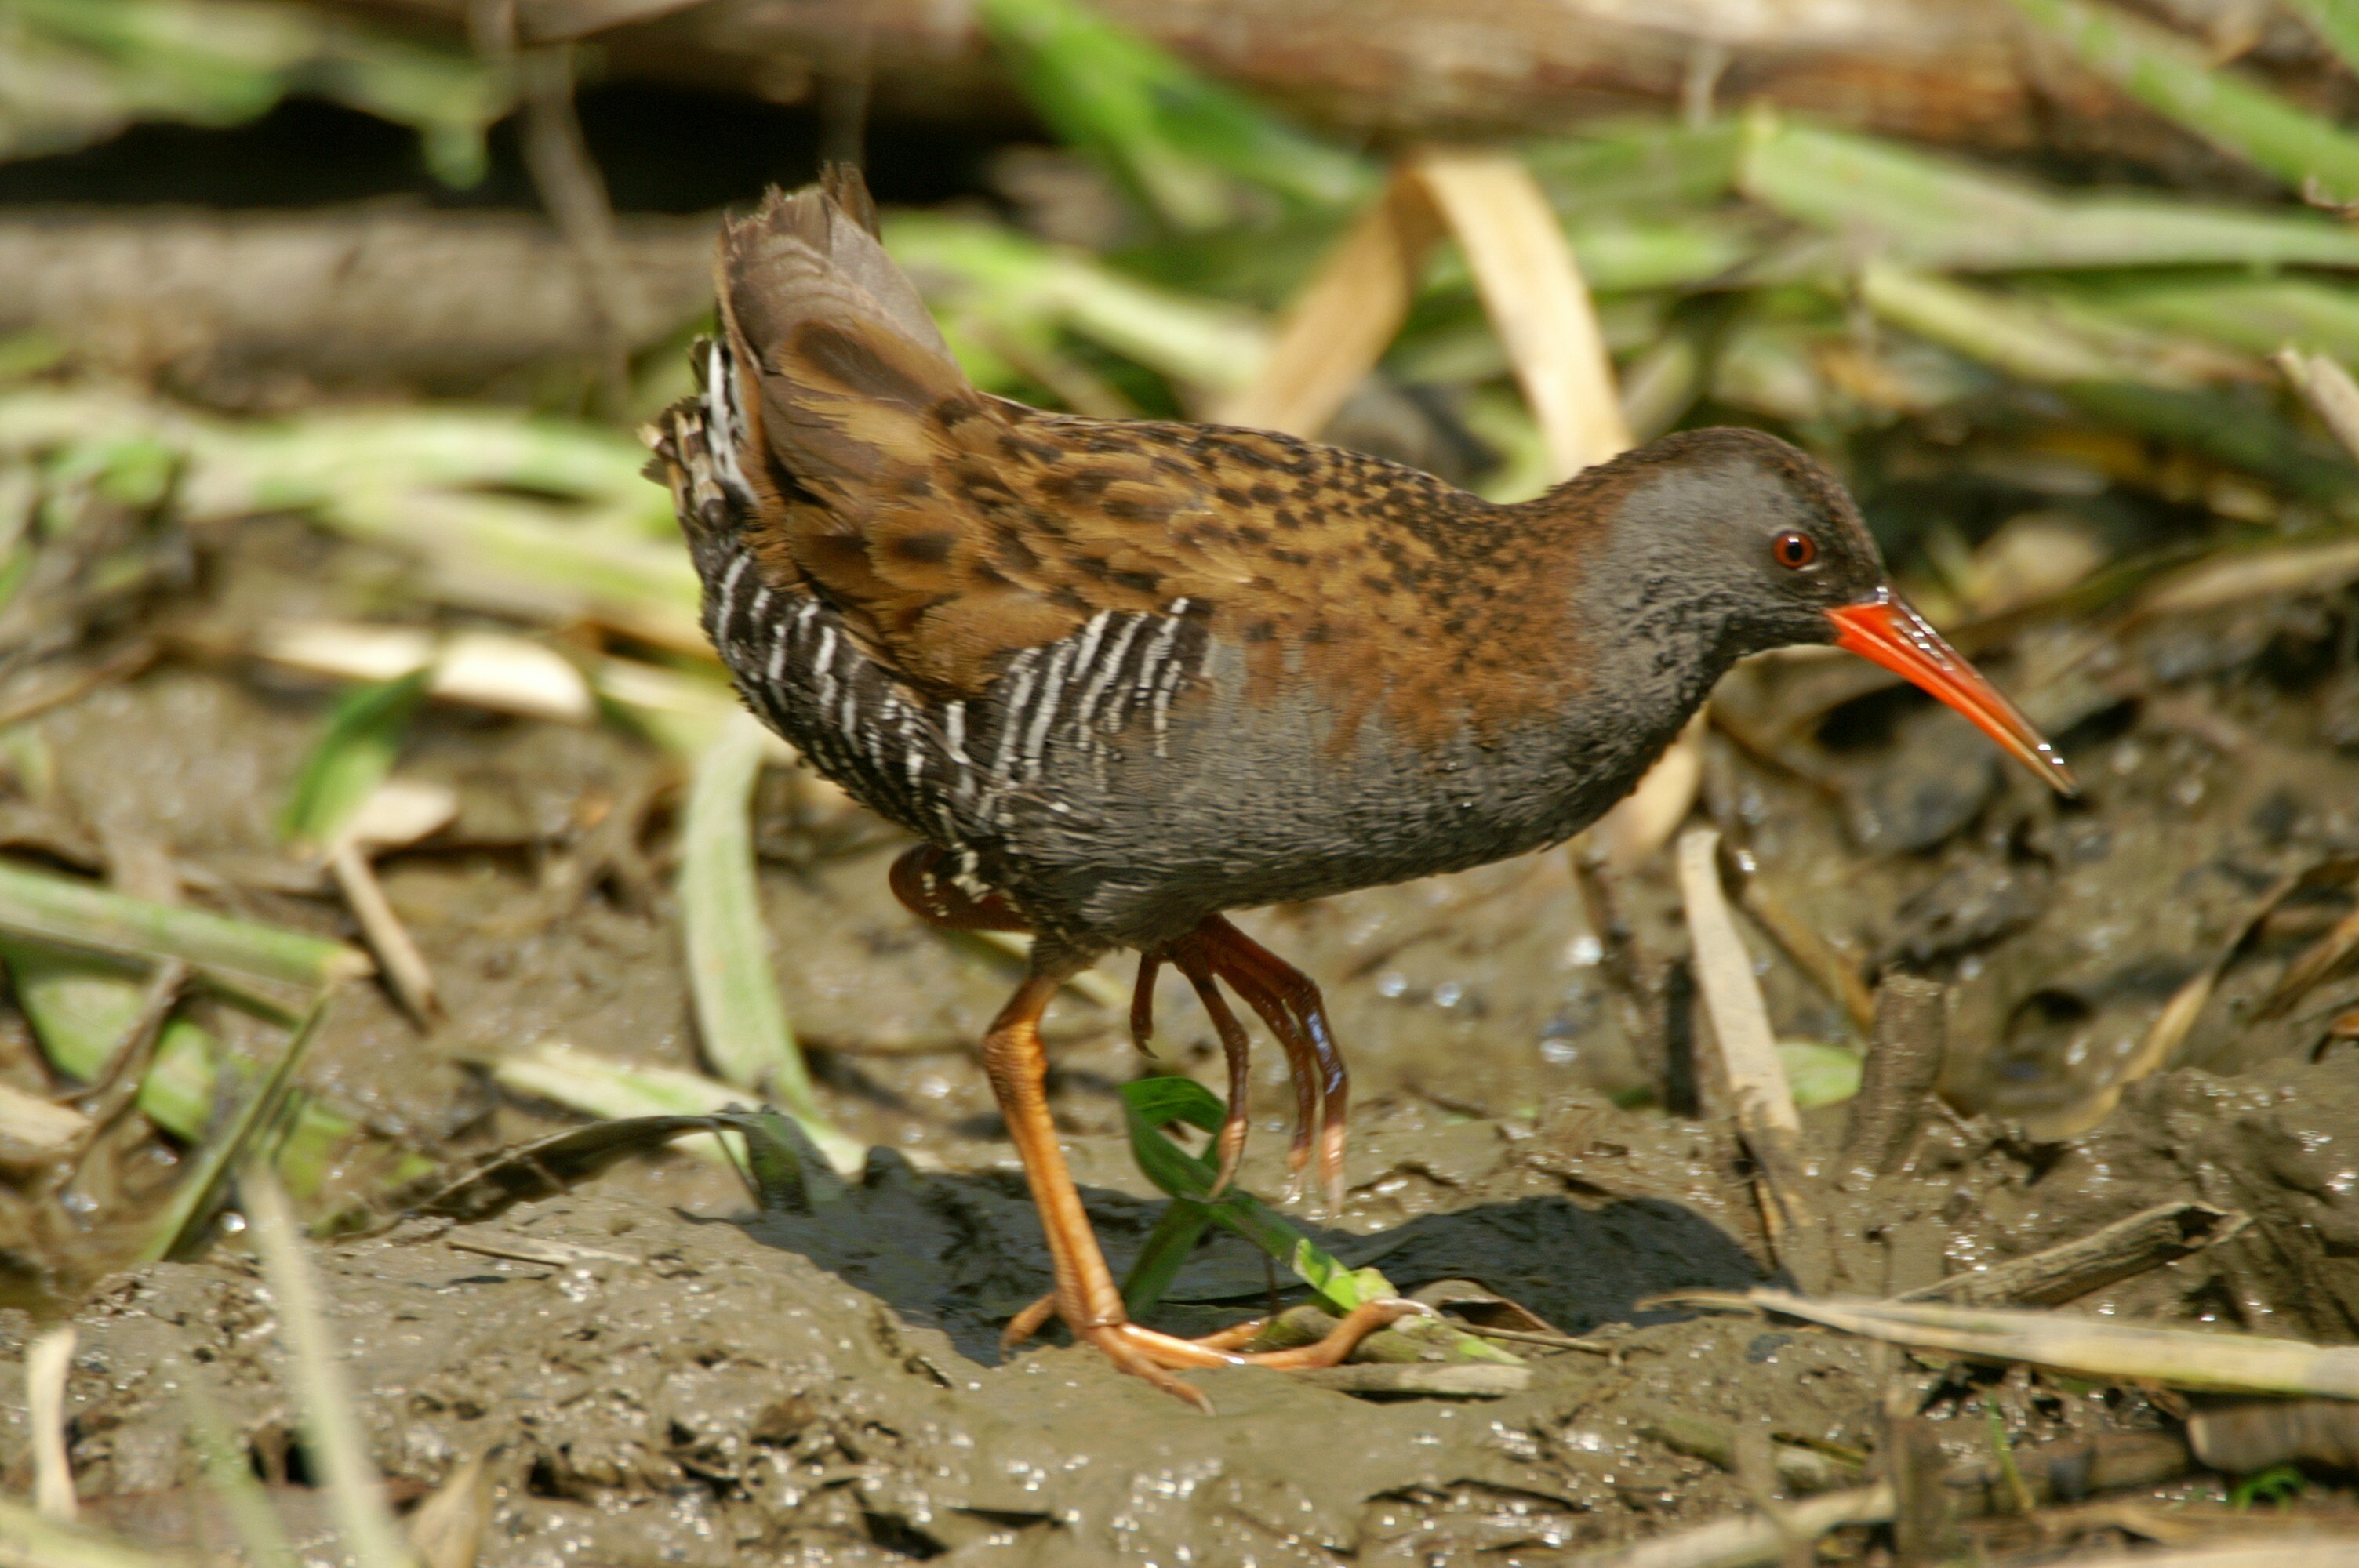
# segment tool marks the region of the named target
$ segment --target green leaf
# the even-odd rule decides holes
[[[328,845],[373,792],[389,777],[411,721],[426,692],[431,671],[420,670],[384,684],[356,687],[336,701],[321,736],[300,768],[279,822],[281,836],[290,843],[317,849]]]
[[[374,964],[358,950],[325,938],[136,898],[79,881],[32,871],[0,859],[0,932],[109,954],[147,958],[179,957],[198,968],[310,989],[371,973]]]
[[[1863,1060],[1857,1053],[1840,1045],[1808,1040],[1778,1040],[1777,1047],[1797,1108],[1806,1109],[1841,1103],[1854,1098],[1859,1091],[1863,1072]]]
[[[1177,1074],[1143,1078],[1123,1085],[1120,1091],[1125,1106],[1154,1127],[1180,1120],[1207,1132],[1217,1132],[1225,1122],[1226,1106],[1216,1094],[1193,1079]]]
[[[1357,158],[1299,131],[1236,92],[1206,79],[1145,38],[1103,18],[1080,0],[980,0],[979,17],[1025,95],[1060,136],[1098,157],[1142,205],[1176,230],[1199,232],[1235,221],[1242,211],[1228,181],[1240,181],[1306,205],[1341,208],[1373,187],[1373,176]]]
[[[299,1023],[277,1059],[249,1095],[234,1120],[214,1141],[201,1149],[140,1253],[141,1262],[187,1259],[201,1247],[238,1170],[243,1167],[263,1136],[280,1124],[293,1092],[294,1077],[317,1034],[333,992],[323,993]]]
[[[1380,1270],[1348,1268],[1249,1194],[1234,1186],[1215,1200],[1203,1201],[1218,1172],[1211,1162],[1182,1150],[1157,1129],[1173,1119],[1214,1131],[1225,1119],[1226,1107],[1216,1095],[1190,1079],[1169,1076],[1136,1081],[1122,1087],[1128,1132],[1141,1170],[1173,1199],[1125,1283],[1125,1303],[1136,1315],[1161,1298],[1206,1222],[1221,1224],[1284,1264],[1314,1291],[1327,1307],[1340,1314],[1399,1293]],[[1518,1358],[1437,1319],[1401,1322],[1385,1332],[1422,1342],[1451,1359],[1513,1363]]]
[[[738,713],[696,762],[684,817],[678,886],[690,989],[704,1054],[721,1078],[753,1094],[776,1099],[839,1172],[856,1173],[864,1162],[865,1147],[833,1128],[817,1101],[771,967],[769,934],[762,919],[750,821],[752,796],[768,741],[751,716]]]
[[[1189,1199],[1173,1197],[1147,1239],[1122,1286],[1125,1309],[1134,1320],[1139,1319],[1158,1303],[1212,1220],[1207,1206]]]
[[[2359,140],[2329,120],[2305,113],[2269,90],[2233,71],[2210,68],[2195,42],[2107,5],[2082,0],[2011,0],[2017,9],[2066,45],[2083,64],[2147,106],[2204,139],[2299,189],[2313,178],[2338,202],[2359,199]]]
[[[743,1137],[748,1170],[753,1179],[757,1202],[762,1210],[805,1213],[843,1198],[847,1187],[803,1127],[791,1117],[766,1108],[756,1110],[729,1110],[715,1114],[714,1124],[734,1130]]]
[[[2299,1466],[2291,1464],[2278,1464],[2245,1477],[2236,1483],[2229,1491],[2229,1502],[2236,1512],[2247,1511],[2257,1502],[2269,1502],[2283,1509],[2307,1489],[2309,1481]]]
[[[1234,1186],[1209,1204],[1203,1201],[1218,1173],[1214,1164],[1179,1147],[1158,1129],[1176,1119],[1212,1132],[1220,1127],[1227,1113],[1221,1098],[1195,1081],[1175,1076],[1137,1080],[1122,1087],[1131,1143],[1142,1171],[1155,1184],[1177,1199],[1196,1201],[1211,1220],[1230,1228],[1288,1266],[1339,1313],[1396,1293],[1376,1270],[1350,1271],[1246,1192]]]

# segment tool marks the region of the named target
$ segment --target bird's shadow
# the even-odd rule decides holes
[[[1615,1199],[1591,1208],[1559,1196],[1528,1196],[1420,1216],[1391,1230],[1361,1236],[1295,1219],[1295,1225],[1353,1268],[1375,1263],[1403,1291],[1441,1279],[1472,1279],[1532,1310],[1568,1334],[1664,1315],[1642,1312],[1636,1303],[1661,1292],[1693,1289],[1743,1289],[1764,1282],[1759,1268],[1737,1242],[1697,1213],[1659,1198]],[[941,1329],[962,1353],[984,1364],[997,1362],[1003,1325],[1049,1288],[1049,1263],[1036,1214],[1019,1177],[997,1174],[922,1176],[888,1151],[876,1151],[864,1183],[809,1213],[768,1213],[730,1220],[759,1242],[799,1254],[893,1307],[908,1323]],[[1297,1282],[1239,1238],[1213,1231],[1181,1270],[1150,1321],[1179,1333],[1197,1333],[1265,1307],[1272,1286],[1293,1292]],[[1091,1217],[1119,1280],[1165,1206],[1098,1188],[1082,1191]]]

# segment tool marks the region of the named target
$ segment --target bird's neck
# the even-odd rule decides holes
[[[1615,798],[1627,790],[1672,741],[1740,654],[1735,607],[1710,586],[1714,575],[1689,558],[1688,541],[1663,530],[1608,526],[1584,539],[1570,608],[1582,630],[1579,678],[1566,684],[1556,736],[1568,773],[1597,781]]]

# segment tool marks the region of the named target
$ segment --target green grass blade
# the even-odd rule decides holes
[[[2266,356],[2288,344],[2345,362],[2359,362],[2359,291],[2312,277],[2194,276],[2091,278],[2061,286],[2127,320],[2157,330],[2201,337],[2251,354]]]
[[[2359,0],[2289,0],[2290,6],[2332,49],[2347,69],[2359,72]]]
[[[1190,386],[1216,392],[1243,385],[1256,373],[1267,351],[1267,334],[1253,315],[1236,308],[1136,281],[1082,254],[1052,248],[994,223],[929,212],[895,212],[883,224],[886,242],[894,257],[912,273],[954,338],[962,321],[1016,334],[1061,327]]]
[[[744,1140],[747,1168],[753,1179],[757,1201],[763,1209],[806,1213],[844,1197],[846,1186],[799,1124],[791,1118],[767,1108],[752,1111],[724,1111],[716,1115],[715,1121],[736,1131]]]
[[[1218,1172],[1212,1162],[1181,1149],[1158,1130],[1174,1119],[1212,1131],[1224,1119],[1225,1107],[1216,1095],[1190,1079],[1162,1076],[1122,1086],[1125,1117],[1134,1153],[1143,1172],[1174,1201],[1159,1222],[1125,1284],[1125,1299],[1158,1300],[1179,1271],[1204,1222],[1222,1224],[1288,1267],[1333,1311],[1344,1314],[1358,1306],[1399,1295],[1384,1273],[1372,1267],[1353,1271],[1247,1193],[1234,1186],[1216,1199],[1205,1200]],[[1418,1340],[1451,1359],[1513,1363],[1518,1358],[1435,1318],[1403,1322],[1386,1332]]]
[[[2121,367],[2096,344],[2061,330],[2050,318],[2011,298],[1880,261],[1863,268],[1859,280],[1860,298],[1885,320],[1998,370],[2016,379],[2049,384],[2106,380],[2122,374]]]
[[[2314,178],[2331,199],[2343,202],[2359,199],[2359,139],[2329,121],[2309,114],[2234,72],[2209,68],[2196,44],[2144,20],[2093,0],[2009,0],[2018,11],[2064,43],[2083,64],[2156,112],[2299,190]]]
[[[1175,1195],[1149,1234],[1121,1287],[1125,1309],[1133,1319],[1140,1319],[1158,1303],[1212,1220],[1206,1205]]]
[[[1211,1219],[1234,1231],[1296,1271],[1330,1306],[1342,1313],[1396,1293],[1378,1271],[1348,1269],[1247,1193],[1234,1187],[1208,1203],[1204,1201],[1218,1173],[1212,1163],[1180,1148],[1157,1129],[1171,1120],[1183,1120],[1209,1131],[1219,1128],[1226,1111],[1219,1098],[1191,1079],[1161,1076],[1122,1086],[1125,1114],[1134,1155],[1149,1180],[1175,1199],[1193,1200]]]
[[[2278,210],[2243,210],[2175,198],[2110,195],[2074,197],[1949,157],[1870,137],[1757,116],[1747,124],[1740,181],[1745,196],[1788,218],[1853,239],[1870,238],[1892,259],[1931,270],[2004,270],[2215,265],[2359,266],[2359,232],[2323,215]]]
[[[52,1068],[84,1085],[94,1081],[141,1011],[147,980],[144,965],[33,942],[0,937],[0,963],[5,963],[13,991]]]
[[[355,492],[497,491],[582,502],[598,509],[584,524],[669,542],[678,533],[667,491],[645,478],[646,449],[621,433],[495,408],[402,408],[313,414],[286,424],[234,427],[234,438],[259,509],[308,510]]]
[[[213,1115],[223,1049],[213,1037],[194,1022],[177,1017],[166,1022],[134,1104],[157,1127],[187,1143],[201,1140]]]
[[[559,507],[510,496],[458,492],[375,491],[339,495],[314,511],[319,523],[344,535],[424,559],[438,594],[457,602],[550,620],[592,614],[667,647],[700,653],[708,648],[695,617],[700,589],[692,565],[677,544],[665,545],[614,530],[586,527]]]
[[[316,849],[329,845],[371,794],[390,776],[411,722],[425,696],[431,672],[424,669],[394,680],[352,689],[336,701],[321,736],[300,767],[279,820],[281,837],[293,844]]]
[[[1568,225],[1567,236],[1586,284],[1597,293],[1609,294],[1698,287],[1713,282],[1755,257],[1761,243],[1745,226],[1720,216],[1700,214],[1684,218],[1582,218]]]
[[[105,1066],[143,1005],[147,982],[136,965],[46,944],[0,938],[0,964],[5,964],[11,989],[51,1067],[80,1083],[92,1083]],[[174,1016],[166,1022],[134,1104],[156,1127],[186,1143],[200,1141],[212,1122],[223,1060],[234,1061],[211,1033],[187,1018]],[[292,1141],[306,1150],[340,1139],[353,1129],[349,1120],[317,1106],[307,1106]]]
[[[1146,39],[1108,21],[1079,0],[981,0],[978,16],[1027,97],[1060,136],[1099,157],[1145,206],[1178,230],[1201,230],[1234,220],[1240,211],[1224,183],[1235,178],[1310,206],[1344,207],[1373,186],[1373,177],[1355,157],[1301,133],[1241,95],[1208,80]]]
[[[174,1191],[170,1204],[139,1255],[141,1261],[181,1260],[192,1255],[201,1245],[239,1168],[245,1163],[258,1139],[279,1121],[286,1108],[296,1073],[316,1036],[333,993],[324,994],[316,1001],[291,1035],[277,1062],[255,1087],[233,1123],[198,1155],[193,1168]]]
[[[495,1080],[516,1094],[540,1098],[592,1117],[616,1119],[672,1115],[711,1115],[746,1099],[745,1091],[701,1074],[679,1069],[620,1063],[555,1042],[543,1042],[489,1059],[488,1067]]]
[[[99,952],[152,959],[178,957],[203,969],[218,969],[264,981],[314,989],[374,972],[374,963],[361,951],[332,940],[190,909],[162,904],[41,872],[0,860],[0,931]]]
[[[1734,191],[1745,134],[1741,122],[1732,117],[1699,126],[1650,119],[1586,127],[1576,136],[1536,141],[1521,149],[1524,160],[1559,211],[1571,220],[1593,214],[1625,212],[1636,217],[1660,219],[1674,209],[1708,207],[1721,202]]]
[[[1180,1120],[1209,1133],[1220,1130],[1225,1117],[1225,1106],[1217,1095],[1195,1080],[1175,1074],[1141,1078],[1123,1087],[1122,1093],[1125,1106],[1154,1127]]]
[[[683,820],[679,892],[690,981],[704,1053],[721,1078],[775,1102],[797,1120],[834,1167],[849,1174],[864,1162],[865,1148],[833,1128],[818,1103],[782,1001],[769,957],[769,935],[762,919],[750,821],[753,790],[768,745],[766,733],[749,715],[739,713],[696,763]]]
[[[2052,385],[2093,418],[2195,450],[2220,462],[2269,478],[2307,499],[2340,509],[2352,501],[2348,467],[2308,443],[2298,430],[2264,406],[2213,390],[2170,384],[2113,343],[2074,328],[2060,312],[2044,308],[2037,298],[2002,295],[1880,262],[1862,269],[1859,297],[1884,320],[2021,381]]]

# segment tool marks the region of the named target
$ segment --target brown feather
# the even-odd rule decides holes
[[[1373,459],[1266,432],[1049,415],[979,393],[958,369],[917,294],[862,220],[869,210],[840,182],[769,200],[751,218],[731,225],[723,245],[723,323],[746,379],[757,449],[740,457],[761,495],[754,547],[775,583],[800,577],[817,584],[875,654],[922,687],[965,697],[980,692],[1016,651],[1072,634],[1098,611],[1162,611],[1184,599],[1217,636],[1245,644],[1257,686],[1310,679],[1348,724],[1381,707],[1407,732],[1438,739],[1466,722],[1485,732],[1560,697],[1581,665],[1566,606],[1577,529],[1468,496],[1426,475]],[[1568,521],[1596,512],[1559,506]]]

